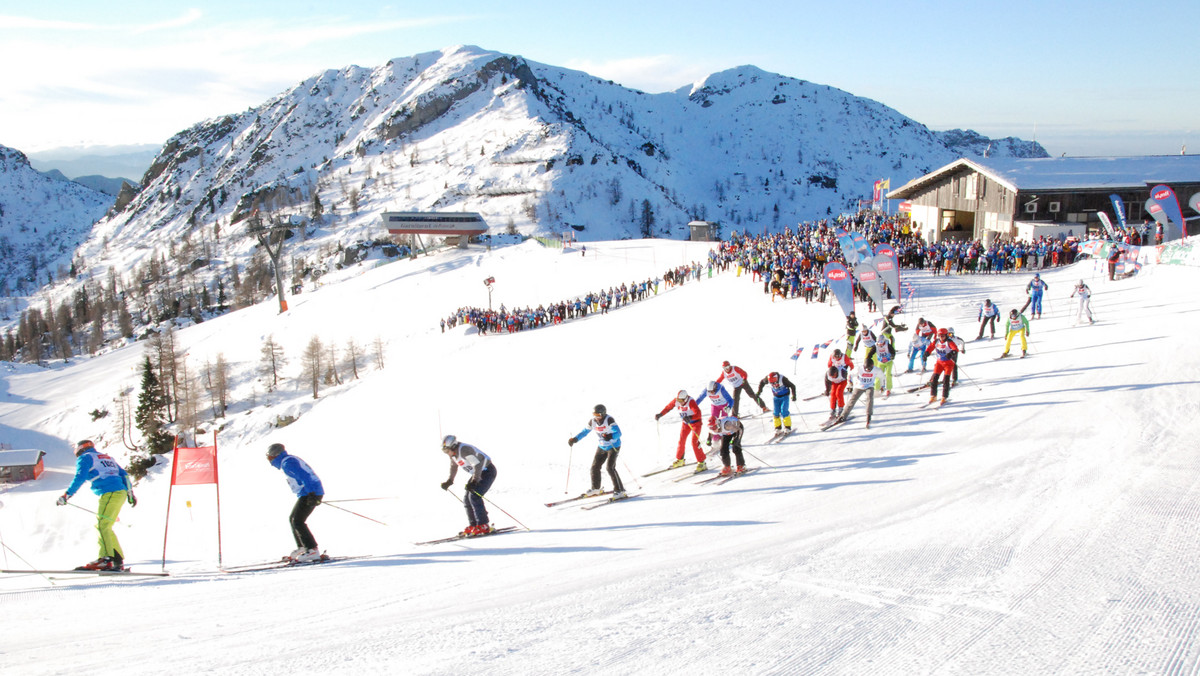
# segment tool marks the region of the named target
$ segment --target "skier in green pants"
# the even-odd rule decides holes
[[[132,507],[137,505],[128,474],[113,458],[98,451],[91,440],[81,440],[76,446],[77,467],[74,479],[64,494],[57,499],[56,504],[63,507],[85,481],[91,481],[91,490],[99,496],[97,528],[99,535],[99,559],[77,568],[83,570],[123,571],[123,551],[113,529],[123,505],[127,500]]]

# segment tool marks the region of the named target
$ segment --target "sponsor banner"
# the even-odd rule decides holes
[[[1200,267],[1200,245],[1191,244],[1197,240],[1190,239],[1185,241],[1173,242],[1157,248],[1160,250],[1158,259],[1160,264],[1181,265]]]
[[[861,233],[853,232],[850,235],[858,255],[858,261],[867,261],[872,258],[873,253],[869,244]]]
[[[854,266],[859,262],[860,258],[852,237],[845,229],[839,227],[834,230],[842,253],[848,265]]]
[[[1109,238],[1114,239],[1116,238],[1116,234],[1113,228],[1111,221],[1106,213],[1101,211],[1097,214],[1104,227]]]
[[[218,484],[218,473],[216,451],[216,446],[208,446],[196,448],[176,448],[173,463],[171,485],[185,485]]]
[[[911,212],[912,208],[912,204],[911,201],[903,201],[899,203],[898,210],[902,212]]]
[[[1164,241],[1172,241],[1186,237],[1186,231],[1179,201],[1174,191],[1169,186],[1161,184],[1151,189],[1151,198],[1155,200],[1165,213],[1169,220],[1178,226],[1178,228],[1164,226]]]
[[[880,312],[883,312],[879,274],[872,261],[860,263],[854,267],[854,274],[860,284],[875,303]]]
[[[1126,228],[1127,224],[1125,215],[1126,211],[1122,199],[1115,193],[1110,195],[1110,199],[1112,203],[1120,225],[1122,229]]]
[[[881,243],[875,247],[875,253],[874,264],[881,278],[891,292],[894,298],[900,298],[900,269],[898,255],[894,248],[889,243]],[[881,313],[885,309],[880,306]]]
[[[829,288],[837,300],[844,314],[848,316],[854,309],[853,287],[850,279],[850,275],[845,266],[836,262],[829,262],[824,267],[823,272]]]

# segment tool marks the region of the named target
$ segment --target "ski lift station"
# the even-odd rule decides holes
[[[458,247],[465,248],[470,238],[488,233],[488,226],[480,214],[471,212],[382,212],[382,218],[385,226],[391,235],[407,235],[415,237],[423,234],[458,238]]]

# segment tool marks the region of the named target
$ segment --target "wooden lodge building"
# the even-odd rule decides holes
[[[1109,195],[1116,194],[1124,201],[1126,223],[1140,227],[1144,220],[1153,224],[1153,219],[1144,209],[1152,187],[1163,183],[1174,189],[1187,219],[1189,198],[1200,190],[1200,155],[1058,158],[1019,159],[1013,158],[986,158],[960,159],[914,180],[887,194],[887,198],[905,200],[911,205],[911,221],[927,242],[979,239],[987,244],[998,238],[1031,240],[1039,235],[1085,237],[1088,232],[1104,229],[1097,213],[1105,211],[1115,226],[1120,224]],[[1197,228],[1194,223],[1189,231],[1192,235]]]

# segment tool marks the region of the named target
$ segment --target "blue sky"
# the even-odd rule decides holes
[[[713,72],[747,64],[780,74],[836,87],[890,106],[933,129],[970,128],[992,137],[1015,136],[1040,141],[1052,155],[1176,154],[1184,143],[1200,153],[1200,67],[1191,3],[1157,2],[1154,17],[1137,3],[1095,2],[848,2],[732,3],[727,1],[564,3],[459,1],[438,6],[428,3],[357,1],[352,3],[259,1],[188,3],[132,1],[118,4],[50,0],[35,8],[29,3],[0,2],[0,142],[27,152],[80,144],[158,143],[198,121],[254,106],[316,72],[350,65],[374,67],[394,58],[466,43],[588,73],[648,92],[663,92],[690,84]]]

